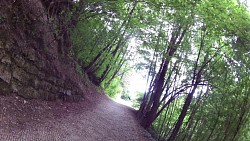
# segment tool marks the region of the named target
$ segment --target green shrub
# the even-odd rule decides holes
[[[104,87],[104,89],[107,95],[111,97],[112,98],[116,98],[118,94],[120,94],[122,90],[121,83],[121,81],[117,78],[116,78],[112,81],[111,82],[105,89]],[[103,85],[102,86],[103,88]]]

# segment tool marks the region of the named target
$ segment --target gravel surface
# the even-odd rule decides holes
[[[87,97],[79,103],[73,103],[58,101],[27,100],[17,96],[0,96],[0,141],[149,141],[153,140],[148,132],[141,127],[137,122],[134,115],[134,110],[128,107],[115,102],[103,95],[95,94],[95,95]]]

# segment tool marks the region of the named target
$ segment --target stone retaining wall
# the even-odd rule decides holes
[[[0,4],[6,6],[0,12],[3,13],[0,19],[1,24],[0,27],[0,94],[6,95],[12,93],[16,93],[21,96],[27,98],[38,98],[48,100],[54,100],[58,98],[66,100],[79,100],[83,95],[82,90],[79,83],[81,82],[76,74],[75,65],[70,62],[68,56],[58,53],[59,48],[63,48],[63,46],[59,47],[54,35],[52,25],[46,16],[46,9],[44,8],[39,0],[25,1],[27,0],[19,0],[18,3],[12,3],[4,0],[0,2]]]

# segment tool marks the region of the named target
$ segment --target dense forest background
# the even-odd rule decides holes
[[[79,64],[79,72],[86,73],[95,84],[102,86],[111,97],[120,92],[126,97],[126,88],[121,89],[126,83],[126,78],[132,69],[142,70],[140,72],[148,72],[146,76],[147,89],[142,97],[138,98],[141,102],[137,116],[141,124],[145,128],[150,128],[158,140],[166,140],[170,141],[177,140],[195,141],[212,140],[220,141],[239,140],[248,140],[250,135],[249,129],[250,89],[249,39],[250,15],[245,4],[234,0],[224,0],[220,1],[214,0],[198,0],[190,1],[170,0],[163,1],[159,0],[143,1],[128,1],[120,0],[118,1],[107,1],[75,2],[72,16],[81,9],[81,14],[78,18],[78,22],[72,30],[72,41]],[[136,46],[129,46],[130,40],[134,40]]]
[[[80,75],[88,77],[94,84],[103,88],[110,97],[115,97],[119,92],[124,99],[129,99],[127,84],[128,78],[134,70],[145,75],[145,80],[147,84],[144,94],[139,93],[135,104],[139,110],[136,115],[141,125],[150,131],[157,140],[178,141],[248,141],[250,136],[250,34],[250,15],[245,2],[234,0],[149,0],[140,1],[120,0],[115,1],[109,0],[80,0],[76,1],[68,0],[44,0],[43,4],[48,12],[48,22],[54,23],[53,35],[64,48],[57,50],[65,57],[71,58],[77,62],[76,70]]]

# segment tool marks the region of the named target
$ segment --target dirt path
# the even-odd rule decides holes
[[[152,140],[149,134],[144,129],[139,126],[134,117],[134,111],[128,107],[119,104],[112,101],[107,98],[100,98],[99,96],[95,97],[97,100],[94,104],[86,99],[84,101],[77,103],[67,103],[59,101],[53,102],[34,100],[30,100],[28,101],[19,97],[13,96],[0,96],[0,141],[147,141]]]

